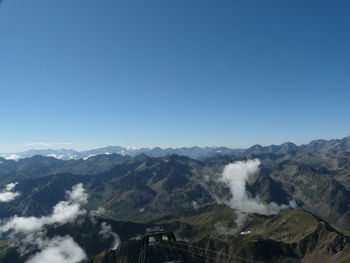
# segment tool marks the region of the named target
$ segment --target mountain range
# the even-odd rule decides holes
[[[31,150],[23,152],[11,153],[4,153],[0,154],[0,156],[6,159],[11,160],[9,159],[16,160],[32,157],[36,155],[40,155],[48,157],[53,157],[57,159],[68,160],[87,159],[94,156],[104,154],[116,154],[134,156],[138,155],[142,153],[146,154],[151,157],[160,157],[164,156],[168,154],[174,154],[187,156],[196,159],[201,159],[218,155],[234,154],[239,153],[243,150],[239,149],[232,149],[225,147],[195,147],[197,146],[186,148],[188,147],[176,148],[162,148],[158,147],[152,148],[133,148],[117,146],[110,146],[106,147],[84,151],[78,151],[70,149],[63,149],[55,150],[51,149],[43,150]]]
[[[133,156],[115,153],[96,155],[86,158],[66,160],[38,155],[17,160],[0,159],[0,184],[3,188],[0,192],[0,230],[2,234],[0,242],[0,262],[26,262],[39,250],[45,248],[23,249],[23,243],[33,234],[4,232],[4,223],[14,220],[30,221],[40,225],[39,239],[57,244],[56,236],[72,238],[86,254],[86,259],[94,263],[137,262],[134,256],[140,245],[139,238],[151,228],[158,227],[175,232],[183,247],[174,254],[185,252],[190,255],[187,262],[198,262],[194,253],[190,253],[192,247],[200,247],[205,252],[210,250],[219,258],[228,253],[243,258],[265,262],[349,262],[350,255],[350,137],[334,140],[317,140],[301,146],[287,143],[277,146],[265,146],[256,145],[248,149],[192,158],[183,154],[163,153],[160,157],[141,152]],[[73,221],[56,214],[66,206],[77,214]],[[70,193],[79,184],[86,193],[82,198],[66,199],[75,195]],[[116,250],[110,248],[117,234],[121,242]],[[109,230],[105,238],[101,238],[101,226],[106,226]],[[232,172],[239,180],[225,180],[225,175]],[[227,258],[215,262],[238,262]],[[241,177],[246,168],[248,172],[246,178]],[[164,255],[168,256],[169,250],[164,250]]]
[[[10,160],[17,160],[32,157],[36,155],[40,155],[48,157],[53,157],[57,159],[68,160],[88,159],[89,158],[96,155],[107,154],[116,154],[134,156],[143,153],[151,157],[162,157],[169,154],[181,155],[200,160],[216,156],[235,155],[245,155],[251,153],[269,153],[282,154],[290,152],[304,151],[312,153],[327,149],[330,150],[336,150],[340,149],[345,150],[350,150],[350,136],[342,139],[322,140],[316,140],[312,141],[308,144],[298,146],[295,144],[290,142],[286,142],[280,145],[262,146],[258,144],[246,149],[236,149],[225,147],[201,147],[195,146],[191,147],[171,148],[163,148],[157,147],[153,148],[133,147],[110,146],[84,151],[78,151],[70,149],[60,149],[56,150],[52,149],[40,150],[31,150],[22,152],[10,153],[0,153],[0,157]]]

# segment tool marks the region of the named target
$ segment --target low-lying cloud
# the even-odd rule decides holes
[[[232,197],[227,203],[231,208],[236,209],[242,212],[247,213],[254,213],[266,215],[276,214],[282,210],[291,207],[288,205],[279,205],[274,202],[267,204],[263,203],[258,197],[250,197],[246,189],[246,185],[249,178],[255,174],[256,174],[261,163],[259,159],[253,159],[255,160],[239,161],[226,165],[221,176],[220,181],[224,182],[229,188],[232,195]]]
[[[10,245],[15,248],[21,257],[31,255],[25,263],[78,263],[87,258],[86,254],[82,248],[74,241],[72,237],[68,235],[64,236],[54,236],[52,239],[47,237],[44,226],[51,225],[60,225],[71,222],[76,222],[78,225],[80,219],[85,220],[81,215],[86,215],[97,228],[97,221],[96,217],[99,216],[106,211],[102,208],[88,213],[81,207],[87,203],[88,195],[84,188],[82,183],[73,186],[71,191],[66,191],[66,200],[59,202],[54,206],[51,214],[47,216],[37,217],[26,217],[14,216],[2,222],[0,226],[0,234],[7,234],[10,236],[15,236],[20,233],[21,238],[15,241]],[[117,233],[113,232],[111,226],[103,221],[100,226],[99,236],[103,239],[111,238],[113,241],[110,249],[116,249],[119,245],[121,241]],[[16,184],[10,184],[5,187],[7,191],[12,191]]]
[[[15,216],[6,221],[7,222],[0,226],[0,232],[6,232],[11,231],[15,233],[29,233],[35,231],[39,231],[44,225],[55,224],[64,224],[70,222],[72,222],[79,216],[87,212],[80,207],[87,203],[88,196],[84,189],[81,183],[72,187],[72,190],[66,192],[67,197],[67,201],[62,201],[58,203],[53,207],[53,211],[51,215],[47,216],[37,217],[23,217]]]
[[[72,187],[72,190],[66,192],[66,201],[61,201],[54,206],[51,215],[40,217],[24,217],[14,216],[0,226],[0,233],[5,233],[16,234],[21,233],[26,235],[13,245],[18,247],[18,251],[21,256],[35,252],[37,252],[26,261],[26,263],[77,263],[87,258],[83,249],[74,241],[72,237],[68,235],[63,237],[59,236],[56,236],[50,239],[45,237],[45,231],[42,230],[44,225],[59,224],[63,224],[75,221],[79,216],[87,212],[80,207],[87,203],[88,196],[81,183]],[[15,186],[15,184],[8,184],[6,190],[11,191]]]
[[[9,183],[11,184],[7,184],[5,188],[1,193],[0,191],[0,202],[8,202],[12,201],[21,194],[18,192],[14,192],[12,191],[17,184],[18,183]]]
[[[112,231],[112,227],[108,224],[106,222],[102,222],[100,232],[99,230],[99,235],[104,239],[106,239],[112,237],[113,237],[113,242],[111,248],[113,250],[117,249],[121,241],[119,237],[116,233]]]
[[[5,155],[2,156],[7,160],[17,160],[21,158],[21,156],[17,154],[13,153],[15,154]]]
[[[45,239],[41,237],[34,240],[35,244],[40,251],[28,259],[25,263],[76,263],[81,261],[87,258],[85,253],[83,249],[73,240],[71,236],[66,236],[62,237],[60,236],[56,236],[51,239]]]

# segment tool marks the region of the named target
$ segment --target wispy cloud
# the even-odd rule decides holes
[[[24,144],[27,146],[32,146],[30,147],[37,146],[51,147],[64,146],[69,146],[74,145],[73,143],[69,142],[28,142]]]
[[[70,222],[75,222],[78,217],[87,213],[81,206],[87,204],[88,196],[84,188],[82,183],[73,186],[71,191],[66,191],[66,201],[60,201],[54,206],[51,214],[47,216],[37,217],[24,217],[14,216],[7,220],[3,220],[0,224],[0,235],[8,233],[10,237],[16,234],[24,234],[22,238],[12,244],[13,247],[17,247],[17,252],[22,256],[29,255],[29,259],[25,263],[76,263],[81,262],[87,258],[86,254],[80,245],[74,241],[70,235],[62,236],[56,236],[49,238],[44,227],[46,225],[51,225],[55,226],[64,224]],[[103,221],[100,227],[99,236],[103,239],[109,238],[113,239],[110,249],[116,249],[120,243],[120,239],[117,233],[113,232],[112,227]],[[88,214],[94,224],[98,223],[95,217],[104,213],[104,209],[100,208],[96,211],[92,211]],[[11,183],[6,186],[6,191],[12,191],[17,183]]]
[[[86,204],[88,196],[84,189],[82,183],[73,186],[72,191],[67,191],[67,201],[62,201],[58,203],[54,206],[52,214],[48,216],[36,217],[23,217],[15,216],[11,218],[4,224],[0,228],[0,232],[4,232],[11,231],[15,233],[28,233],[40,230],[44,225],[53,224],[62,224],[73,221],[80,215],[84,214],[86,211],[81,209],[81,206]]]
[[[0,202],[9,202],[13,200],[18,196],[21,194],[18,192],[14,192],[12,191],[17,184],[18,183],[9,183],[11,184],[7,184],[5,189],[1,192],[0,193]]]
[[[55,236],[51,239],[46,237],[46,233],[43,230],[44,225],[63,224],[69,222],[74,222],[78,216],[86,213],[87,212],[80,207],[87,203],[88,196],[82,184],[80,183],[72,187],[72,190],[66,192],[67,200],[57,203],[53,208],[52,214],[40,217],[21,217],[15,216],[4,222],[0,227],[0,233],[10,232],[11,233],[22,233],[27,235],[15,245],[19,247],[18,252],[22,255],[35,252],[37,252],[26,261],[26,263],[77,263],[86,259],[86,254],[82,248],[74,241],[72,237],[68,235],[63,237],[59,236]],[[12,191],[17,184],[13,183],[6,186],[6,191]]]

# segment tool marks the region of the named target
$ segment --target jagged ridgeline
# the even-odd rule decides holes
[[[349,238],[350,224],[350,137],[328,141],[321,140],[300,146],[289,143],[270,147],[255,146],[248,149],[193,159],[183,155],[167,155],[155,158],[143,153],[135,156],[115,154],[105,154],[77,160],[62,160],[51,157],[38,156],[17,160],[0,159],[0,182],[3,187],[0,191],[1,243],[0,262],[40,262],[53,252],[70,260],[61,262],[140,262],[140,251],[146,251],[146,262],[161,262],[169,261],[200,262],[350,262]],[[154,229],[175,233],[176,240],[167,240],[144,247],[143,236]]]

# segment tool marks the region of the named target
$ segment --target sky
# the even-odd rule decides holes
[[[346,0],[325,1],[319,0],[146,0],[2,0],[0,7],[0,152],[13,152],[36,148],[71,148],[80,150],[112,145],[153,147],[212,146],[247,147],[257,143],[264,145],[277,144],[287,141],[302,144],[314,139],[341,138],[350,135],[350,2]]]

